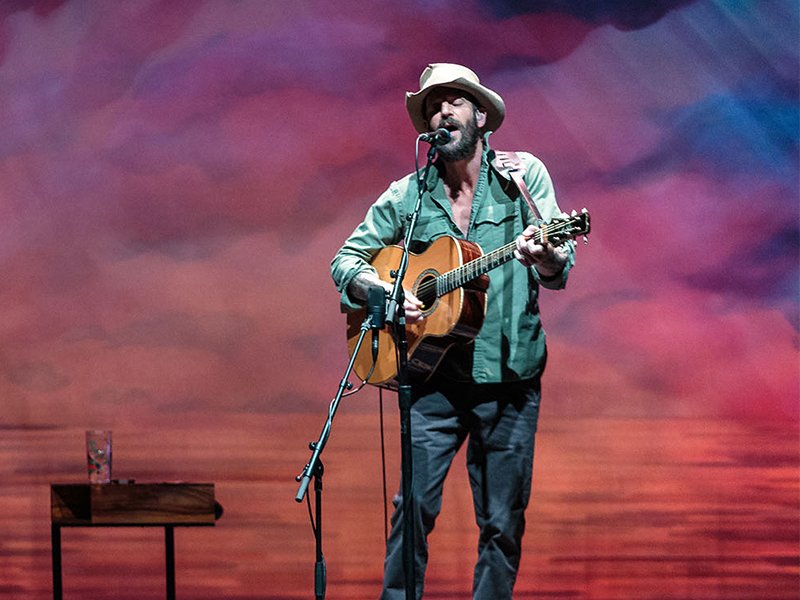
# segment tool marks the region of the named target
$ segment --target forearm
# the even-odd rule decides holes
[[[363,302],[366,300],[369,288],[376,286],[382,287],[388,291],[391,291],[391,286],[387,283],[383,281],[371,270],[364,270],[353,277],[348,285],[347,290],[350,297]]]

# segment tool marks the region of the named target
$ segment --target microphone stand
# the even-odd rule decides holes
[[[310,442],[309,447],[313,452],[311,458],[302,471],[296,478],[300,485],[295,498],[296,502],[300,503],[306,495],[312,476],[315,482],[316,525],[313,529],[316,543],[315,582],[315,600],[324,600],[326,588],[326,570],[322,548],[322,479],[324,468],[320,458],[330,435],[333,419],[346,389],[352,389],[352,384],[348,382],[354,363],[367,332],[371,327],[373,318],[370,314],[362,323],[360,335],[344,375],[340,382],[337,393],[330,406],[328,417],[317,442]]]
[[[386,322],[391,324],[397,350],[397,364],[398,398],[401,426],[401,456],[403,523],[402,553],[406,600],[415,600],[416,579],[415,558],[415,502],[414,498],[411,423],[410,413],[412,398],[408,366],[408,349],[405,322],[403,281],[407,270],[409,259],[409,247],[420,215],[423,192],[437,148],[432,144],[427,154],[427,161],[422,178],[418,180],[418,196],[414,210],[409,217],[409,226],[404,239],[403,251],[399,268],[391,273],[395,279],[393,288],[389,296],[386,318]]]

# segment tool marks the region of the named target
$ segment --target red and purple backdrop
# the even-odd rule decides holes
[[[0,3],[0,515],[0,597],[43,598],[49,594],[48,483],[84,481],[83,429],[96,426],[115,430],[115,475],[146,480],[214,481],[227,512],[214,530],[181,532],[178,584],[186,597],[293,598],[313,596],[313,538],[304,507],[294,504],[295,475],[303,468],[347,362],[343,319],[329,274],[329,260],[378,194],[413,168],[415,134],[402,103],[428,62],[466,63],[507,101],[507,118],[491,142],[498,149],[532,151],[548,165],[562,209],[589,209],[594,229],[564,292],[542,294],[550,352],[520,597],[794,599],[798,588],[798,5],[791,0],[528,1],[520,0],[154,1],[8,0]],[[383,525],[377,392],[370,389],[343,402],[326,452],[330,594],[353,599],[378,596]],[[131,599],[161,594],[159,546],[147,532],[71,532],[65,543],[65,588]],[[454,470],[440,533],[434,533],[429,589],[440,597],[468,597],[475,538],[466,480]],[[386,397],[390,496],[396,485],[396,420],[392,397]],[[90,546],[102,545],[100,576]]]

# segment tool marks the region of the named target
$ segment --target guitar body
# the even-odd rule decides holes
[[[439,297],[417,292],[420,286],[442,274],[457,268],[481,256],[483,251],[477,244],[448,236],[438,237],[423,254],[410,253],[404,285],[422,300],[424,318],[420,323],[407,325],[408,357],[409,370],[413,380],[419,381],[429,378],[441,361],[446,351],[455,343],[467,343],[473,340],[480,330],[485,314],[485,293],[488,286],[488,276],[484,274]],[[369,383],[396,388],[397,363],[394,339],[388,326],[379,333],[379,350],[377,362]],[[400,246],[387,246],[376,254],[371,264],[376,269],[381,280],[392,283],[391,271],[399,267],[403,250]],[[350,354],[354,351],[366,313],[366,308],[347,314],[347,340]],[[368,334],[353,365],[358,377],[365,378],[372,367],[371,334]]]

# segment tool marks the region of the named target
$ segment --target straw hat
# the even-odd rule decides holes
[[[417,93],[406,92],[406,106],[415,129],[420,133],[426,133],[428,130],[423,112],[426,96],[436,87],[449,87],[470,92],[486,111],[487,116],[485,129],[489,131],[496,131],[503,121],[505,112],[505,104],[501,97],[493,91],[481,85],[478,77],[472,70],[460,65],[448,63],[433,63],[428,65],[420,77],[420,89]]]

